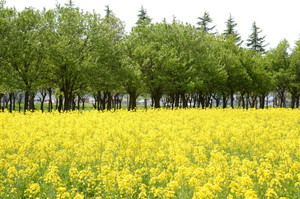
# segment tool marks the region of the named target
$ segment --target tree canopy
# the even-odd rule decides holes
[[[92,103],[95,109],[100,110],[121,108],[124,97],[128,100],[127,106],[128,110],[134,110],[137,106],[137,99],[143,99],[147,108],[147,100],[153,108],[165,107],[174,108],[203,107],[250,107],[265,108],[270,103],[274,106],[299,108],[300,86],[300,45],[298,40],[295,48],[291,49],[287,40],[282,40],[275,49],[266,50],[265,36],[261,36],[262,31],[254,22],[252,26],[252,32],[244,46],[235,21],[230,13],[223,34],[215,32],[209,12],[205,12],[196,25],[184,23],[175,19],[171,22],[163,21],[154,23],[143,6],[137,14],[138,19],[131,32],[125,34],[125,26],[108,5],[105,9],[105,13],[103,17],[96,13],[84,12],[71,1],[64,6],[58,5],[53,9],[40,11],[32,8],[27,8],[21,11],[5,7],[5,3],[0,4],[0,110],[33,110],[37,108],[35,102],[36,97],[40,98],[42,111],[46,98],[49,103],[48,110],[56,109],[60,111],[73,110],[80,107],[80,103],[84,104],[87,97],[94,99]]]

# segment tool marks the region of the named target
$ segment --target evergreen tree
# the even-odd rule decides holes
[[[254,20],[252,27],[252,33],[249,37],[248,41],[247,46],[254,50],[258,52],[264,53],[265,51],[265,47],[268,45],[263,43],[265,43],[265,37],[267,36],[260,37],[259,34],[262,33],[262,30],[257,26],[255,21]]]
[[[229,35],[230,37],[230,35],[234,37],[236,41],[237,46],[238,45],[241,45],[243,41],[242,42],[240,34],[235,29],[235,28],[237,25],[237,24],[234,20],[234,19],[230,13],[229,19],[224,23],[226,23],[226,27],[227,27],[224,32],[225,37],[228,38]]]
[[[147,12],[143,7],[142,5],[140,12],[139,10],[138,18],[138,22],[137,20],[136,25],[149,25],[151,23],[151,19],[148,15]]]
[[[212,23],[212,21],[213,21],[208,12],[204,12],[204,15],[202,17],[198,17],[198,19],[201,21],[197,22],[197,25],[200,26],[196,29],[198,29],[205,32],[212,33],[212,32],[215,27],[215,26],[210,27],[210,23]],[[213,34],[215,34],[214,32]]]
[[[106,12],[105,17],[106,18],[110,17],[111,15],[112,13],[113,15],[113,11],[109,8],[109,5],[104,6],[106,7],[105,12]]]

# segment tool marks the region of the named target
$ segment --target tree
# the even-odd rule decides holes
[[[85,61],[88,57],[88,53],[90,49],[89,42],[89,32],[88,19],[89,15],[84,13],[70,3],[64,7],[58,5],[53,12],[52,19],[49,19],[48,23],[52,24],[52,32],[48,36],[49,47],[48,52],[51,75],[53,83],[55,83],[56,91],[59,98],[59,103],[58,110],[70,110],[75,107],[74,100],[76,91],[85,87],[87,83],[86,68]]]
[[[201,50],[202,45],[198,43],[199,39],[199,35],[203,34],[198,32],[191,25],[187,24],[185,25],[177,21],[173,21],[170,25],[165,22],[163,22],[165,26],[162,41],[164,43],[165,47],[161,50],[164,58],[163,64],[166,71],[166,78],[168,83],[165,86],[166,92],[171,100],[171,106],[187,108],[189,95],[191,91],[191,84],[193,79],[196,74],[195,68],[197,63],[195,62],[194,51]]]
[[[40,80],[41,69],[45,60],[45,53],[44,48],[45,46],[42,41],[42,35],[40,30],[42,29],[42,16],[40,12],[36,11],[31,8],[27,8],[22,11],[17,13],[16,11],[10,22],[10,29],[5,38],[3,42],[5,43],[6,49],[4,57],[6,57],[7,66],[9,66],[12,73],[14,77],[12,82],[15,82],[16,87],[11,92],[21,90],[25,91],[24,110],[25,111],[30,109],[34,111],[34,95]]]
[[[196,72],[195,77],[192,81],[193,81],[194,89],[193,88],[194,108],[197,104],[198,107],[202,106],[202,108],[208,107],[212,107],[212,101],[214,98],[217,108],[220,104],[221,96],[224,89],[226,85],[227,77],[227,73],[225,69],[224,65],[220,60],[222,48],[222,41],[219,39],[208,34],[199,34],[197,42],[193,47],[197,49],[193,49],[193,58],[196,64],[195,68]]]
[[[273,78],[276,89],[277,95],[279,101],[278,105],[281,107],[286,107],[286,93],[289,87],[290,81],[290,75],[288,71],[290,63],[290,56],[288,52],[289,46],[289,42],[285,39],[279,43],[275,49],[271,49],[269,53],[268,52],[267,57],[269,64],[269,69],[273,74]]]
[[[135,37],[132,36],[134,35],[129,35],[123,40],[122,45],[122,52],[123,52],[121,68],[122,79],[121,84],[129,95],[129,101],[127,109],[130,110],[135,110],[136,108],[136,102],[137,98],[144,90],[144,83],[142,78],[141,67],[138,62],[138,56],[135,51],[135,48],[136,50],[138,44]]]
[[[220,63],[223,65],[227,75],[226,85],[223,89],[222,91],[223,101],[223,108],[226,108],[228,97],[230,97],[230,104],[233,109],[234,107],[234,94],[241,90],[242,90],[242,85],[246,84],[243,82],[248,82],[248,78],[249,78],[246,70],[241,63],[240,56],[241,52],[237,45],[235,44],[236,40],[234,37],[229,37],[225,40],[221,38],[221,44],[222,46],[220,50]]]
[[[122,53],[121,52],[120,43],[124,36],[124,26],[122,22],[115,16],[111,10],[109,12],[107,7],[106,10],[107,15],[102,20],[98,14],[94,14],[90,20],[90,45],[91,49],[89,53],[90,56],[87,62],[87,73],[89,77],[88,82],[89,88],[95,99],[95,108],[99,110],[110,109],[116,104],[113,98],[117,98],[122,87],[121,84],[121,73],[120,75],[121,61]],[[113,92],[115,92],[115,96],[113,96]]]
[[[143,7],[142,5],[140,12],[139,10],[138,19],[136,23],[137,26],[142,26],[149,25],[151,23],[151,19],[148,15],[146,10]]]
[[[197,22],[198,27],[199,25],[198,29],[205,32],[210,33],[216,34],[212,32],[215,27],[216,26],[212,26],[210,25],[212,22],[213,21],[208,12],[204,12],[204,15],[202,17],[198,17],[199,21],[200,22]]]
[[[246,45],[252,49],[259,52],[264,53],[265,51],[266,44],[264,44],[265,42],[265,37],[267,36],[260,37],[260,35],[258,35],[262,33],[262,30],[257,26],[255,20],[252,25],[252,32],[248,40],[247,38],[248,43]]]
[[[299,108],[300,88],[300,41],[298,41],[297,40],[296,45],[291,54],[290,59],[290,64],[288,70],[289,75],[290,73],[290,82],[289,87],[288,89],[291,95],[291,107],[294,108]]]
[[[225,38],[229,38],[227,37],[232,36],[235,38],[236,42],[236,43],[239,47],[241,45],[243,41],[242,42],[240,34],[235,29],[235,28],[237,25],[237,24],[234,20],[234,19],[230,13],[230,15],[228,19],[225,23],[226,23],[226,28],[224,32]]]

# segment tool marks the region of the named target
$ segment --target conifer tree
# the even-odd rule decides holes
[[[262,29],[257,26],[255,21],[254,20],[252,27],[252,32],[247,41],[248,41],[247,46],[254,50],[258,52],[264,53],[265,51],[265,47],[268,45],[263,43],[265,43],[265,38],[266,36],[261,37],[258,35],[262,33]]]
[[[106,18],[110,17],[111,14],[113,14],[113,12],[109,7],[109,5],[104,6],[106,7],[105,12],[106,12],[105,16]]]
[[[209,33],[213,33],[212,32],[215,27],[216,26],[210,26],[210,25],[212,22],[213,21],[208,12],[204,12],[204,15],[202,17],[198,17],[198,19],[201,21],[197,22],[197,25],[200,26],[196,29],[198,29],[205,32]],[[215,34],[214,32],[213,34]]]
[[[143,7],[142,5],[140,12],[139,10],[138,18],[138,22],[137,20],[136,25],[149,25],[151,23],[151,19],[148,15],[147,12]]]
[[[235,29],[235,28],[237,25],[237,24],[234,20],[234,19],[230,13],[229,19],[224,23],[226,23],[226,27],[227,27],[224,32],[224,34],[226,38],[231,35],[234,37],[235,37],[236,43],[237,45],[241,45],[243,41],[242,42],[240,34]]]

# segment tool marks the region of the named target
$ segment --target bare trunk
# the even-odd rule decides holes
[[[230,96],[230,100],[231,108],[234,108],[234,92],[231,88]]]
[[[13,95],[13,93],[10,93],[9,96],[9,112],[12,112],[12,103],[13,99],[12,101]]]

